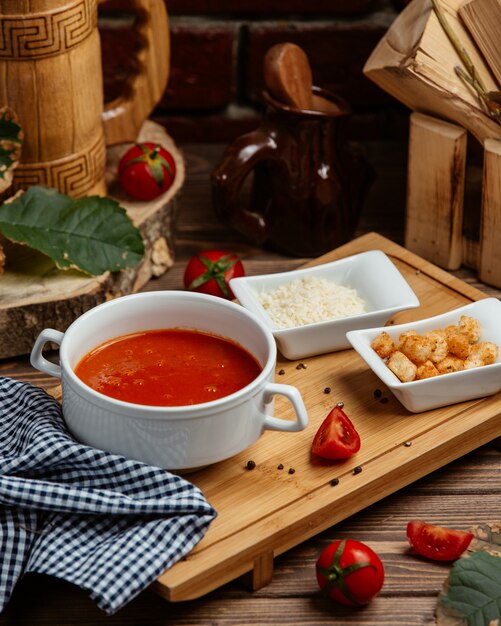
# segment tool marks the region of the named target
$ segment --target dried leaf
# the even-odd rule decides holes
[[[501,526],[498,522],[490,525],[480,525],[468,530],[476,535],[465,556],[457,560],[453,566],[438,600],[436,613],[437,625],[442,626],[500,626],[501,622]]]
[[[23,138],[23,133],[15,114],[9,107],[5,106],[0,108],[0,193],[6,190],[12,183],[14,169],[18,166],[21,153]]]

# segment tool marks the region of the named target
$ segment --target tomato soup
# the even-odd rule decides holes
[[[75,373],[82,381],[95,390],[108,396],[127,402],[147,405],[164,406],[190,405],[208,402],[231,394],[247,385],[258,376],[262,369],[256,358],[238,344],[226,338],[198,331],[179,329],[163,329],[136,333],[119,337],[100,345],[85,356],[76,366]]]

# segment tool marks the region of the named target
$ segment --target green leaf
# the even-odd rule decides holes
[[[0,232],[11,241],[25,244],[49,256],[60,269],[76,268],[92,275],[98,275],[108,271],[115,271],[135,266],[141,259],[144,253],[144,247],[141,235],[123,209],[117,202],[107,197],[90,196],[74,200],[53,189],[41,187],[32,187],[25,192],[0,206]]]
[[[439,597],[439,608],[441,613],[462,620],[456,623],[465,623],[469,626],[484,626],[494,623],[501,623],[501,558],[481,550],[477,550],[468,557],[462,558],[456,561],[450,573],[446,591]]]
[[[4,191],[11,185],[13,177],[13,171],[18,165],[22,147],[23,135],[21,127],[17,122],[17,118],[12,110],[8,107],[2,107],[0,110],[0,193]]]

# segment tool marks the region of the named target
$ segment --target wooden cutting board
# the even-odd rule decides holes
[[[73,320],[88,309],[111,298],[137,291],[153,276],[162,275],[173,263],[171,236],[176,213],[175,200],[184,182],[185,175],[184,158],[163,127],[150,121],[145,121],[137,140],[158,142],[172,153],[176,162],[176,179],[169,190],[151,202],[131,201],[120,188],[116,173],[119,159],[131,144],[114,146],[108,149],[106,179],[108,194],[120,203],[141,233],[145,244],[145,253],[143,259],[137,267],[118,272],[108,272],[100,276],[89,276],[81,272],[70,270],[66,271],[58,270],[50,258],[25,246],[4,242],[7,260],[4,274],[0,276],[0,359],[29,353],[40,331],[48,326],[64,332]]]
[[[279,358],[276,381],[297,386],[302,393],[310,418],[310,425],[301,433],[266,432],[252,447],[235,457],[190,474],[186,477],[200,487],[219,514],[204,538],[189,555],[158,578],[152,588],[170,601],[177,601],[196,598],[245,573],[250,573],[252,588],[260,588],[271,581],[274,557],[444,465],[501,435],[501,394],[418,414],[411,414],[398,402],[352,349],[297,361]],[[373,249],[380,249],[386,253],[411,285],[422,305],[417,309],[396,314],[390,323],[403,323],[442,313],[487,296],[479,291],[394,243],[371,232],[310,263],[314,265]],[[310,458],[311,441],[320,424],[334,405],[341,400],[360,434],[362,442],[361,451],[349,460],[322,465],[315,465]],[[293,415],[284,398],[277,398],[276,414],[283,418]],[[254,470],[245,469],[249,459],[256,463]],[[382,398],[377,398],[376,389],[382,390]]]

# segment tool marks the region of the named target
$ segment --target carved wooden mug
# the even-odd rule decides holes
[[[100,42],[97,24],[98,0],[0,0],[0,105],[7,104],[16,112],[25,135],[21,162],[15,173],[12,191],[40,184],[56,188],[73,197],[106,193],[105,181],[106,145],[135,140],[140,127],[162,95],[166,85],[169,71],[169,39],[167,15],[164,0],[131,0],[131,6],[137,15],[134,26],[139,32],[142,44],[136,61],[137,73],[128,80],[124,95],[104,106]]]

